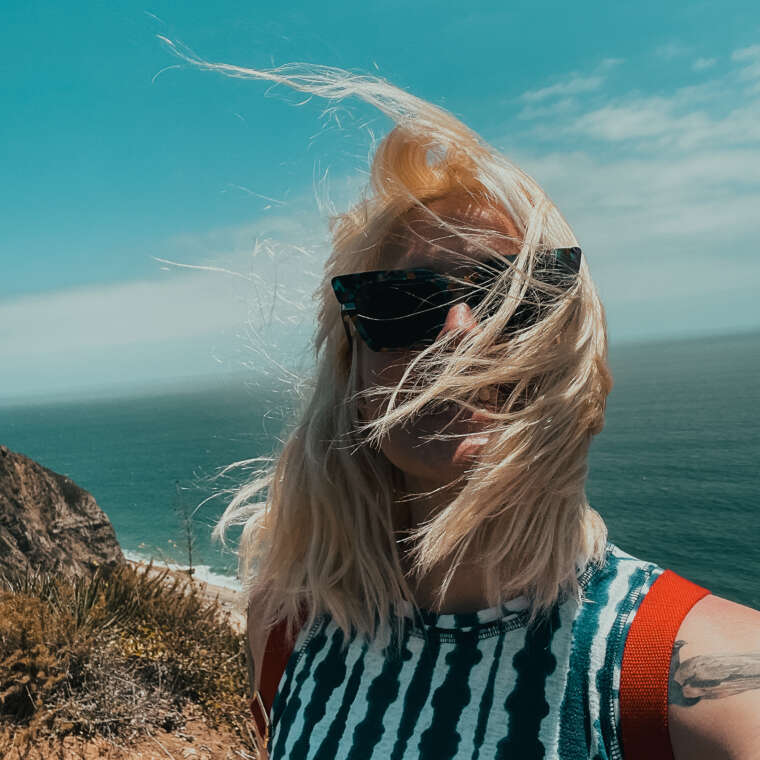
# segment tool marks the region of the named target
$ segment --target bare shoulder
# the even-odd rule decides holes
[[[670,734],[675,760],[760,760],[760,611],[730,601],[710,594],[695,605],[680,625],[672,655],[669,682],[669,720]]]

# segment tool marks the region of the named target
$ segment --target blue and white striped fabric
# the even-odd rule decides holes
[[[392,760],[507,759],[555,758],[565,760],[621,758],[618,697],[623,650],[627,632],[639,603],[663,569],[630,556],[609,543],[604,564],[587,566],[580,577],[584,591],[582,603],[569,599],[555,606],[549,622],[528,629],[525,599],[472,614],[430,614],[406,618],[401,649],[372,646],[362,637],[352,638],[344,649],[343,634],[328,617],[319,618],[310,630],[301,632],[278,689],[272,712],[273,728],[269,746],[271,760]]]

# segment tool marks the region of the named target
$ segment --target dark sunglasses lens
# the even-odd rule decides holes
[[[474,312],[480,306],[492,288],[494,278],[503,265],[490,263],[472,277],[470,285],[437,277],[416,276],[405,279],[384,279],[359,285],[343,285],[339,276],[333,282],[338,300],[343,303],[353,298],[355,309],[350,312],[359,331],[373,350],[388,350],[423,347],[434,342],[444,326],[449,309],[458,302],[465,302]],[[555,249],[550,260],[534,269],[534,276],[546,283],[564,290],[570,288],[577,281],[581,252],[580,248]],[[523,301],[515,311],[504,331],[506,337],[539,321],[549,304],[544,295],[531,288]],[[485,318],[493,317],[503,301],[495,297],[478,316]]]
[[[384,282],[368,284],[357,290],[355,301],[357,310],[356,319],[375,345],[387,349],[429,344],[433,342],[444,325],[447,313],[455,297],[453,293],[442,287],[440,281],[412,280],[397,282]]]

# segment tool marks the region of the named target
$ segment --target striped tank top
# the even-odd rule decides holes
[[[627,633],[639,604],[663,568],[630,556],[609,542],[603,564],[590,564],[579,573],[583,600],[567,599],[556,604],[550,617],[540,625],[528,627],[527,601],[521,597],[498,607],[467,614],[405,613],[401,647],[380,648],[363,637],[353,637],[344,648],[344,634],[326,615],[317,619],[310,629],[301,631],[278,688],[272,709],[271,760],[383,760],[517,759],[602,760],[623,758],[620,742],[618,695],[623,651]]]

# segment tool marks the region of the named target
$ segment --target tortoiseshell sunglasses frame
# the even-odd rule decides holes
[[[439,283],[439,292],[447,290],[454,291],[461,286],[462,280],[473,283],[486,282],[494,278],[493,270],[505,269],[502,260],[482,261],[483,267],[474,271],[463,277],[454,277],[422,267],[393,270],[377,270],[334,276],[331,281],[332,287],[341,309],[341,315],[349,346],[351,346],[352,338],[349,326],[349,320],[353,322],[356,330],[371,351],[397,351],[406,349],[415,344],[414,342],[406,346],[386,346],[379,344],[365,328],[359,317],[355,301],[358,290],[369,284],[402,282],[410,280],[421,280]],[[577,247],[551,249],[544,254],[553,257],[554,263],[550,271],[556,270],[560,275],[575,275],[579,272],[582,250]],[[516,259],[516,255],[503,257],[510,262]]]

